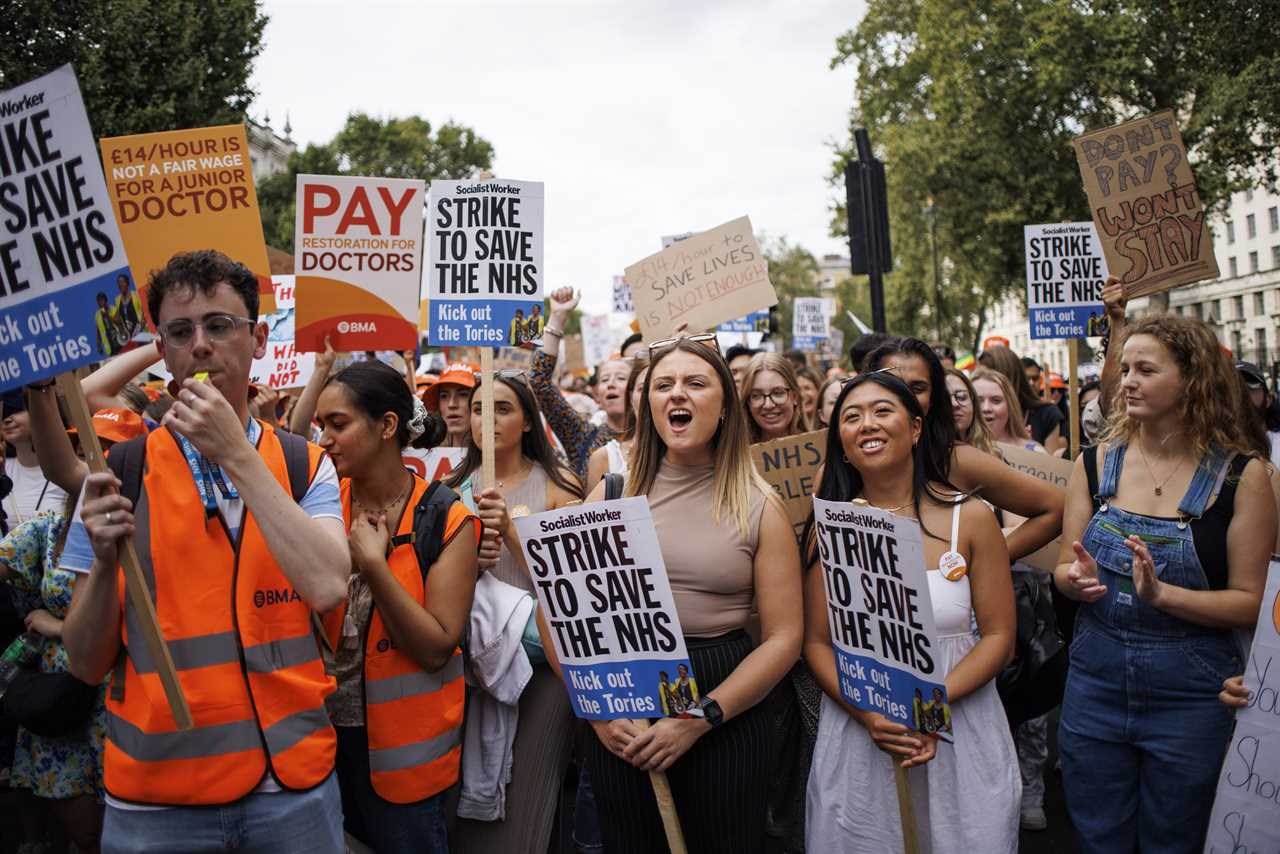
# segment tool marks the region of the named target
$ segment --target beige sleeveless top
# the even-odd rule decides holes
[[[741,536],[733,520],[723,515],[719,522],[714,519],[714,469],[711,465],[687,467],[663,461],[648,498],[681,625],[686,637],[712,637],[745,628],[751,615],[754,596],[754,561],[758,543],[759,525],[767,496],[757,488],[750,503],[748,536]]]
[[[509,514],[514,516],[518,507],[522,506],[527,509],[527,515],[541,512],[547,508],[547,490],[548,478],[541,466],[535,464],[526,478],[519,486],[504,493]],[[489,570],[497,579],[533,594],[534,590],[531,580],[518,561],[508,550],[504,542],[496,566]],[[484,489],[482,473],[478,468],[471,476],[474,494],[478,495]]]

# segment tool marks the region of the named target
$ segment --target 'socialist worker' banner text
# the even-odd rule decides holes
[[[20,386],[105,358],[111,352],[103,348],[114,322],[110,309],[120,277],[129,278],[129,268],[97,159],[97,153],[74,71],[68,64],[44,76],[0,94],[0,390]]]
[[[514,519],[542,613],[549,628],[575,713],[581,718],[600,719],[701,716],[697,683],[691,668],[646,497],[633,497],[552,511]]]
[[[103,166],[131,268],[135,271],[143,310],[146,305],[145,290],[149,274],[164,267],[174,254],[201,249],[215,249],[249,268],[258,279],[260,316],[275,312],[274,294],[244,125],[240,124],[101,139]]]
[[[942,677],[920,526],[916,521],[862,504],[813,499],[818,542],[828,606],[828,620],[836,661],[841,695],[852,707],[876,713],[919,732],[952,741],[950,709]]]
[[[428,242],[425,274],[428,300],[427,333],[430,344],[440,346],[517,346],[540,338],[543,325],[543,183],[492,179],[479,182],[435,181],[431,183],[428,218]]]
[[[295,253],[297,327],[295,345],[301,352],[324,352],[326,335],[337,351],[416,349],[419,281],[420,277],[422,223],[425,182],[419,180],[336,176],[298,175],[297,186]]]
[[[1082,338],[1100,335],[1104,310],[1101,293],[1108,268],[1092,222],[1033,225],[1024,226],[1028,312],[1031,339],[1061,339]]]

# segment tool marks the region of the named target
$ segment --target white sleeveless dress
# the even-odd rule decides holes
[[[954,744],[939,742],[934,760],[908,771],[922,852],[976,854],[1017,854],[1021,779],[1007,720],[993,680],[951,706]],[[876,747],[866,730],[824,693],[813,761],[806,791],[806,851],[813,853],[902,851],[903,843],[891,758]],[[951,583],[936,568],[927,573],[944,678],[978,642],[971,628],[972,611],[969,576]]]

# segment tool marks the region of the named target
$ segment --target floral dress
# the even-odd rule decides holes
[[[39,736],[19,727],[11,777],[11,786],[29,789],[40,798],[65,799],[83,795],[103,796],[102,759],[105,728],[105,686],[100,691],[95,711],[81,732],[59,737]],[[74,574],[57,568],[56,551],[66,518],[61,512],[46,512],[18,525],[0,543],[0,562],[9,567],[9,582],[18,612],[24,615],[41,607],[58,619],[64,619],[71,603]],[[46,673],[69,672],[68,657],[64,646],[59,639],[45,639],[39,670]]]

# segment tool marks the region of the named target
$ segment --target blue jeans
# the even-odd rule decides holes
[[[219,807],[177,807],[168,809],[137,811],[106,807],[102,844],[102,854],[202,854],[227,851],[256,852],[263,854],[342,854],[345,850],[340,799],[336,777],[332,774],[325,782],[308,791],[252,794],[234,803]]]
[[[366,728],[338,726],[336,730],[338,738],[337,769],[346,831],[369,846],[378,854],[449,854],[448,839],[444,816],[445,792],[411,804],[393,803],[382,798],[374,791],[370,777],[369,756]]]

